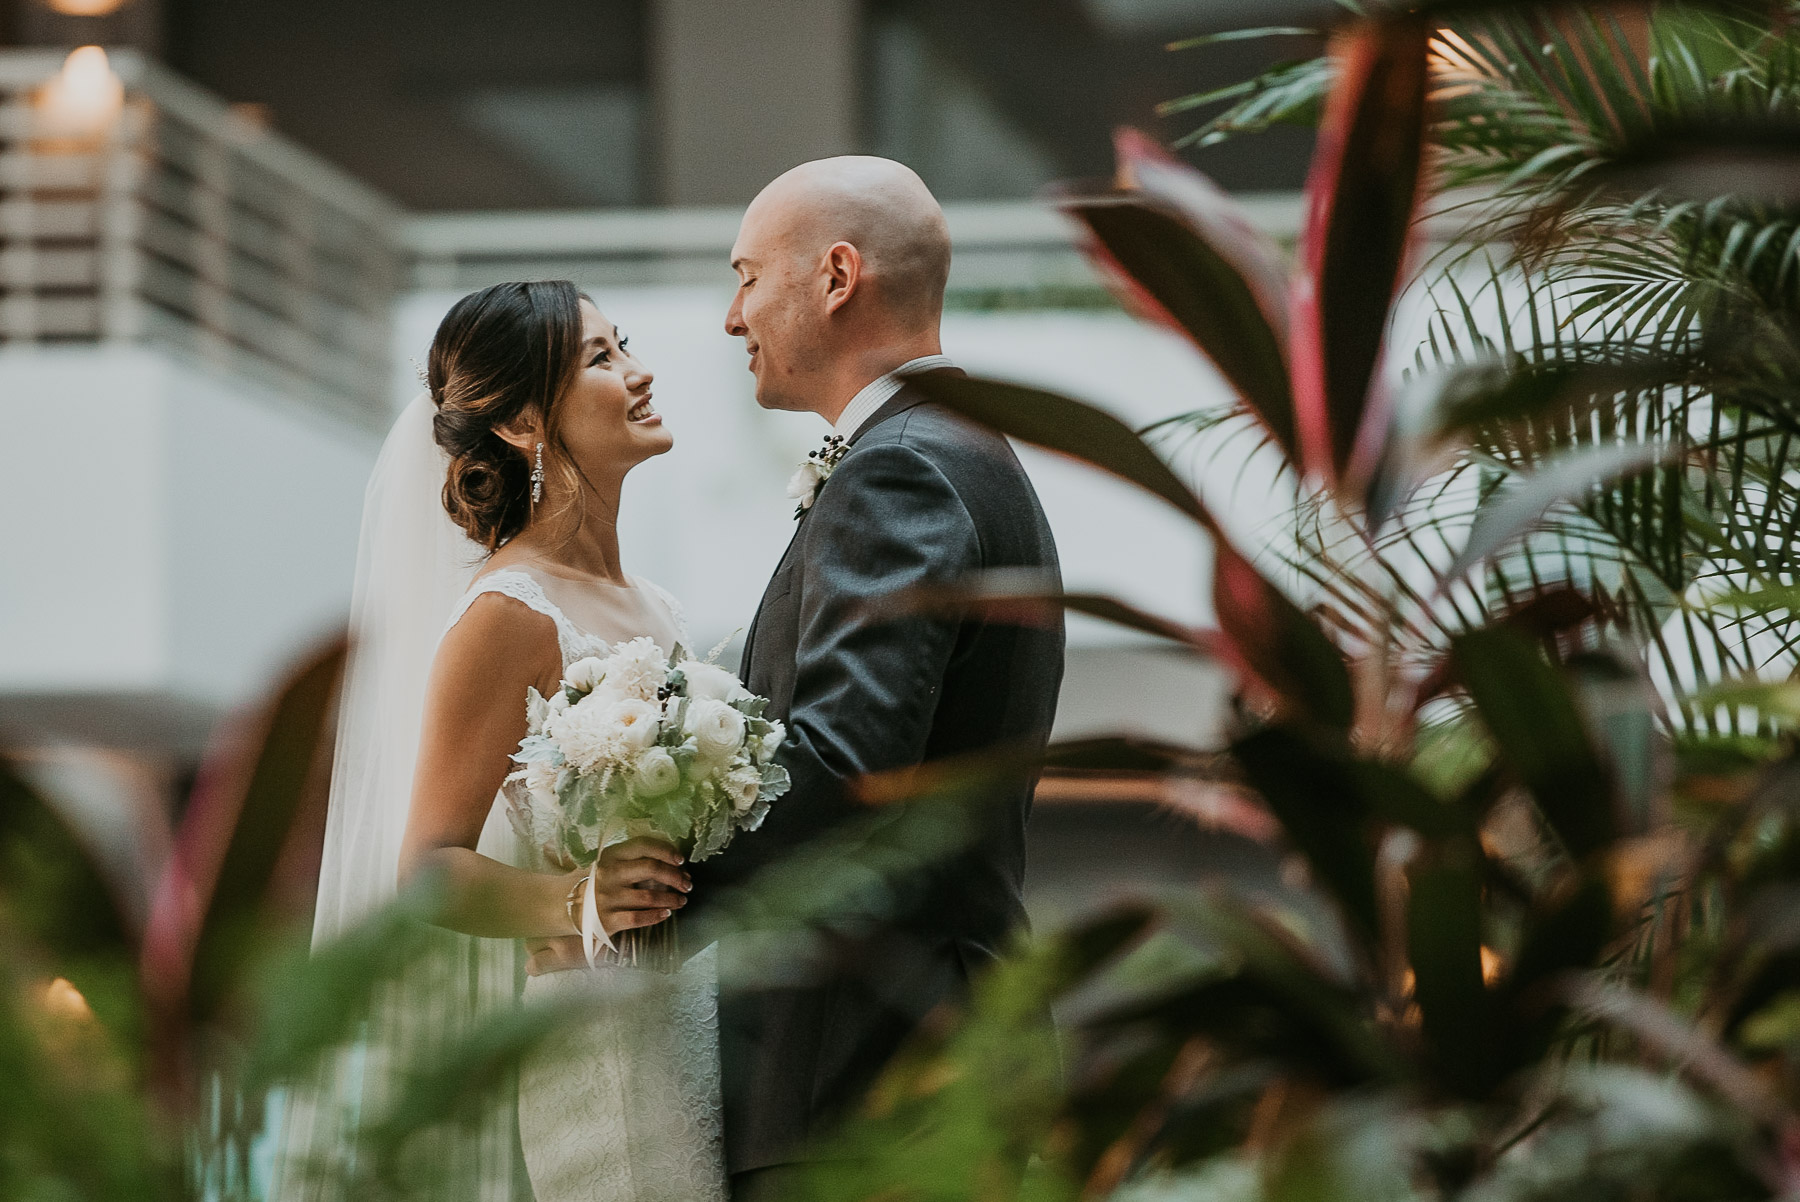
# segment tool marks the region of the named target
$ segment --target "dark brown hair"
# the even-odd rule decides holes
[[[497,429],[534,416],[543,432],[546,471],[567,478],[577,475],[558,434],[557,403],[578,371],[582,334],[581,294],[569,280],[499,283],[458,300],[440,323],[430,350],[427,377],[436,412],[433,425],[435,440],[451,459],[442,498],[448,515],[472,538],[491,552],[522,531],[532,518],[531,485],[532,458],[503,439]],[[581,496],[580,488],[562,488],[557,491],[574,502]]]

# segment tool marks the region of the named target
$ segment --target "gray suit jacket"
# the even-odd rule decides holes
[[[1057,569],[1056,547],[1035,492],[1007,441],[904,389],[866,422],[799,526],[762,599],[745,644],[745,680],[791,731],[781,759],[793,776],[793,789],[773,806],[763,826],[712,860],[693,865],[695,900],[701,903],[817,837],[872,812],[849,794],[860,776],[1000,746],[1042,747],[1048,740],[1063,669],[1064,630],[922,618],[878,622],[856,607],[918,583],[952,581],[973,570],[1009,567]],[[816,1140],[864,1093],[899,1046],[933,1007],[962,994],[972,973],[999,955],[1025,917],[1021,899],[1025,829],[1036,776],[1022,770],[987,799],[972,846],[906,884],[893,912],[876,930],[836,936],[829,966],[797,987],[725,993],[720,1008],[728,1168],[734,1173],[807,1159]]]

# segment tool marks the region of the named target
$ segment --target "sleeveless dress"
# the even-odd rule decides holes
[[[722,1135],[715,947],[708,947],[672,975],[610,965],[525,978],[524,1004],[568,1006],[578,1017],[557,1027],[521,1065],[518,1086],[518,1130],[526,1167],[537,1202],[724,1202],[726,1190]],[[608,654],[612,644],[664,629],[659,646],[687,638],[679,606],[664,590],[639,580],[631,598],[553,578],[548,588],[562,590],[564,603],[582,602],[579,627],[551,597],[544,580],[522,569],[500,569],[477,580],[454,612],[452,626],[483,593],[503,594],[554,620],[564,668],[579,659]],[[496,800],[519,828],[530,829],[531,797],[520,785],[507,785]],[[549,871],[536,845],[515,837],[515,865]]]

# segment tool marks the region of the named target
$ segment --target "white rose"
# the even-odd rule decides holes
[[[590,693],[598,686],[605,675],[605,665],[600,658],[591,656],[578,660],[565,670],[564,683],[582,693]]]
[[[660,747],[651,747],[640,756],[637,763],[637,784],[639,795],[646,797],[659,797],[672,791],[680,784],[680,768],[668,751]]]
[[[694,738],[698,752],[704,758],[716,761],[728,759],[738,751],[744,738],[744,716],[723,701],[707,698],[690,701],[684,727],[686,733]]]
[[[686,677],[688,697],[695,699],[709,699],[728,702],[746,699],[751,695],[731,672],[716,665],[687,659],[676,666]]]
[[[640,637],[617,646],[604,663],[606,681],[622,695],[648,701],[654,698],[667,679],[667,657],[654,640],[648,637]]]
[[[633,698],[628,698],[614,703],[607,711],[610,719],[619,728],[622,745],[634,751],[650,748],[656,741],[660,730],[661,708],[650,702]]]
[[[810,508],[825,477],[821,468],[810,460],[800,465],[790,480],[787,487],[787,495],[799,502],[801,509]]]
[[[571,704],[565,691],[558,689],[548,701],[549,713],[553,715],[562,713],[568,709]]]
[[[771,721],[772,730],[764,735],[756,751],[755,759],[758,764],[766,764],[775,757],[786,738],[786,730],[783,724],[778,721]]]
[[[726,774],[721,783],[723,791],[732,804],[734,811],[741,814],[747,811],[756,801],[760,792],[760,774],[753,768],[747,766],[734,769]]]

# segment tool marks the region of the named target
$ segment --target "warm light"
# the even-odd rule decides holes
[[[1492,949],[1484,945],[1480,949],[1481,970],[1484,983],[1491,986],[1497,983],[1504,973],[1505,965],[1500,956]]]
[[[1437,29],[1429,44],[1428,58],[1435,85],[1433,95],[1440,101],[1472,93],[1491,74],[1483,68],[1484,58],[1469,42],[1448,27]]]
[[[123,83],[112,69],[104,49],[98,46],[83,46],[70,53],[60,73],[46,85],[39,95],[41,129],[49,137],[73,137],[92,136],[104,132],[121,109],[123,102]]]
[[[125,0],[46,0],[49,8],[62,15],[85,17],[99,17],[108,16],[124,6]]]
[[[84,996],[67,979],[58,977],[45,987],[42,999],[45,1010],[60,1019],[92,1019],[92,1011]]]

